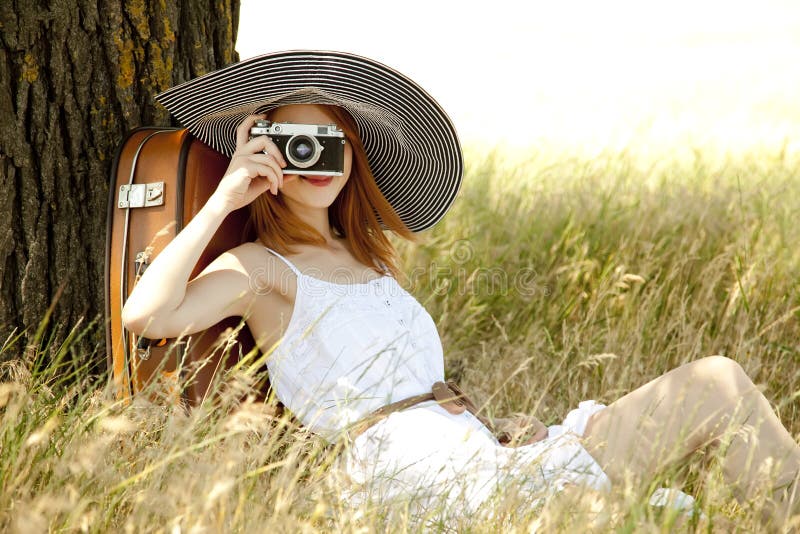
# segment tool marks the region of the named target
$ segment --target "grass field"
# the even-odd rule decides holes
[[[596,399],[607,403],[677,365],[712,354],[723,354],[738,361],[765,393],[793,435],[800,433],[800,231],[800,154],[777,149],[727,155],[695,150],[656,156],[619,151],[585,155],[537,149],[514,159],[468,146],[466,178],[457,203],[420,246],[396,242],[409,278],[400,282],[422,302],[437,322],[445,351],[447,373],[493,413],[530,412],[548,424],[558,423],[582,399]],[[252,374],[237,372],[223,378],[217,399],[188,413],[141,396],[129,404],[117,402],[106,382],[86,376],[86,357],[55,347],[29,351],[9,339],[1,351],[20,356],[1,371],[0,405],[0,531],[183,532],[405,531],[418,529],[401,506],[351,508],[336,498],[337,479],[326,444],[273,414],[270,406],[238,402],[253,380]],[[428,525],[442,531],[528,531],[535,526],[546,532],[668,531],[677,517],[647,505],[647,489],[684,481],[683,489],[694,496],[707,519],[696,531],[757,531],[757,505],[741,506],[731,499],[715,468],[694,461],[679,471],[662,475],[645,486],[615,488],[609,495],[550,500],[543,506],[524,509],[524,494],[497,500],[495,518]],[[37,363],[47,353],[56,361],[47,367]]]

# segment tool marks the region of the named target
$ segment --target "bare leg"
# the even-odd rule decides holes
[[[735,432],[723,446],[722,469],[726,482],[733,486],[736,497],[741,500],[751,498],[760,489],[775,489],[776,508],[767,511],[765,519],[774,519],[781,524],[797,505],[800,495],[784,495],[797,490],[793,483],[800,470],[800,448],[773,411],[767,400],[736,362],[723,356],[711,356],[678,367],[651,381],[619,399],[590,418],[583,439],[587,451],[598,461],[614,484],[623,482],[626,476],[650,476],[702,447],[719,444],[726,430]]]

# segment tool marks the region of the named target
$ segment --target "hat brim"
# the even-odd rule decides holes
[[[353,116],[366,152],[368,163],[381,192],[413,233],[428,229],[441,219],[450,208],[460,189],[463,176],[463,154],[456,131],[450,119],[438,103],[414,81],[393,69],[374,60],[349,53],[331,51],[296,50],[261,55],[228,66],[168,89],[154,97],[192,134],[213,148],[230,157],[235,150],[236,128],[246,116],[267,111],[282,105],[304,103],[330,104],[342,106]]]

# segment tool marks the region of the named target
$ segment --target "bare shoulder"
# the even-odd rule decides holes
[[[220,254],[212,261],[193,279],[189,282],[189,286],[200,284],[222,284],[231,292],[245,298],[243,304],[249,305],[261,295],[269,292],[274,286],[276,266],[273,262],[273,256],[257,243],[247,242],[229,249]]]
[[[232,258],[236,258],[242,265],[250,265],[254,262],[263,261],[265,248],[257,243],[253,242],[246,242],[228,250],[225,254],[229,254]]]
[[[282,265],[276,257],[268,252],[266,248],[257,242],[246,242],[227,251],[219,256],[220,266],[227,266],[235,269],[247,277],[251,292],[256,295],[268,293],[274,288]]]
[[[256,244],[247,242],[232,248],[222,253],[206,266],[206,267],[198,276],[211,272],[225,269],[229,269],[244,275],[249,275],[256,260],[257,256]]]

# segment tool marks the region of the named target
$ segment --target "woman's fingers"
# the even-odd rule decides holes
[[[245,118],[238,126],[236,132],[236,152],[239,152],[241,147],[242,147],[248,142],[250,134],[250,129],[258,119],[265,119],[267,114],[261,114],[251,115]]]
[[[250,140],[250,129],[257,119],[265,117],[265,114],[247,116],[239,125],[236,134],[237,148],[231,158],[228,168],[213,195],[217,202],[227,210],[232,211],[247,205],[268,189],[276,196],[283,185],[284,178],[282,167],[287,166],[277,146],[266,136],[257,136]]]
[[[287,164],[283,155],[275,143],[266,135],[259,135],[247,142],[239,148],[237,148],[237,152],[244,154],[255,154],[260,152],[271,155],[279,163],[281,167],[285,167]]]
[[[251,174],[252,179],[263,179],[267,181],[268,187],[275,196],[277,193],[281,183],[280,174],[280,170],[276,171],[273,167],[267,164],[254,161],[250,161],[247,165],[248,172]]]
[[[251,115],[241,122],[237,130],[237,146],[233,157],[242,156],[246,156],[248,160],[257,162],[260,164],[269,166],[274,172],[274,178],[276,181],[275,187],[283,187],[283,176],[282,167],[286,167],[287,163],[281,151],[269,137],[265,135],[260,135],[250,139],[250,129],[256,120],[265,118],[266,114],[259,114],[255,115]],[[264,176],[268,174],[259,173],[259,175]],[[251,178],[256,176],[251,173]]]
[[[236,149],[234,155],[245,154],[254,154],[260,152],[273,156],[282,168],[288,165],[283,155],[275,143],[266,135],[259,135],[250,139],[250,131],[256,120],[266,118],[266,114],[257,114],[246,117],[239,125],[236,132]]]
[[[273,170],[278,181],[280,187],[283,187],[284,179],[283,171],[281,167],[270,154],[256,153],[248,156],[249,159],[260,164],[266,165]]]
[[[548,428],[542,425],[542,427],[538,428],[536,432],[525,444],[531,444],[540,441],[548,436]]]
[[[531,444],[539,441],[547,437],[548,431],[546,426],[533,416],[520,415],[512,418],[499,418],[495,419],[495,426],[499,434],[499,441],[504,445],[513,447],[526,444]]]

